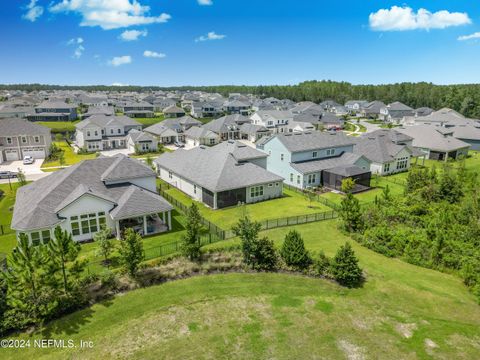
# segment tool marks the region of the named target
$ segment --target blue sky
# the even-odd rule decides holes
[[[342,80],[358,84],[372,84],[408,81],[427,81],[440,84],[480,82],[480,3],[476,1],[397,1],[353,0],[347,1],[295,0],[13,0],[2,0],[0,4],[1,55],[0,60],[0,83],[37,83],[80,85],[101,84],[157,85],[162,86],[230,84],[291,84],[314,79]]]

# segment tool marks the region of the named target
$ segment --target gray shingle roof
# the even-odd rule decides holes
[[[339,156],[297,163],[291,163],[292,168],[303,174],[306,174],[314,172],[319,172],[324,170],[341,166],[354,165],[363,155],[345,152]]]
[[[124,115],[118,116],[114,116],[102,114],[95,114],[82,121],[75,125],[77,129],[82,129],[92,124],[105,129],[106,126],[140,126],[141,124],[129,117]]]
[[[211,121],[204,125],[203,124],[203,128],[212,131],[216,133],[224,133],[228,132],[231,127],[235,128],[245,123],[251,123],[251,119],[239,114],[235,114],[233,115],[229,115],[218,118]]]
[[[347,137],[343,132],[327,132],[314,131],[310,132],[307,132],[291,134],[277,134],[269,138],[277,137],[290,152],[298,152],[333,147],[350,145],[354,145],[354,139],[351,137]],[[268,143],[268,140],[264,141]]]
[[[240,188],[277,181],[283,181],[283,178],[249,162],[240,164],[237,162],[245,159],[256,150],[252,148],[239,150],[237,145],[226,145],[223,143],[210,148],[202,146],[189,150],[180,149],[172,153],[165,153],[158,157],[154,162],[160,167],[166,169],[202,187],[215,192]],[[237,156],[241,159],[237,160],[235,157]]]
[[[146,177],[155,177],[155,173],[151,169],[134,159],[128,159],[131,161],[124,161],[125,156],[119,155],[114,157],[102,157],[92,160],[87,160],[52,174],[20,188],[17,193],[12,222],[12,228],[18,230],[32,230],[50,227],[63,221],[57,215],[57,211],[70,203],[80,196],[89,195],[99,197],[117,204],[121,204],[120,200],[124,194],[132,185],[126,182],[117,185],[109,186],[102,181],[102,176],[114,180],[119,180],[128,174],[131,179],[142,175]],[[143,212],[143,207],[138,209],[139,213]],[[130,208],[130,212],[134,211]]]
[[[386,135],[379,134],[378,136],[370,136],[367,133],[366,135],[356,139],[356,144],[354,147],[354,152],[365,157],[373,162],[380,163],[384,163],[393,161],[398,153],[404,149],[408,149],[410,151],[406,145],[398,145],[393,143],[390,138]]]
[[[412,137],[413,141],[412,146],[420,148],[425,148],[438,151],[446,152],[470,147],[470,144],[464,142],[451,136],[441,134],[436,127],[429,125],[415,125],[406,127],[398,128],[396,130]]]
[[[50,129],[44,126],[21,119],[17,118],[6,118],[4,119],[0,119],[0,136],[7,136],[30,135],[47,135],[51,133]]]

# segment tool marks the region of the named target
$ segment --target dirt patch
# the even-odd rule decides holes
[[[401,335],[406,338],[410,338],[413,336],[413,332],[417,329],[417,325],[414,323],[409,323],[403,324],[405,323],[400,323],[395,326],[395,330]]]
[[[424,340],[425,349],[428,355],[432,356],[434,355],[434,349],[438,348],[439,346],[432,340],[427,338],[427,339]]]
[[[348,360],[365,360],[364,349],[346,340],[341,340],[339,341],[338,342],[338,347],[343,351],[346,356]]]

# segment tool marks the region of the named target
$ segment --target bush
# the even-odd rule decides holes
[[[362,269],[358,265],[358,261],[352,248],[349,241],[338,250],[331,264],[330,269],[335,280],[340,284],[347,287],[355,287],[360,285],[363,281]]]
[[[325,255],[323,251],[320,251],[320,252],[317,258],[315,259],[314,264],[315,271],[318,275],[322,276],[326,276],[329,274],[330,270],[331,263],[331,259]]]
[[[299,269],[305,269],[313,262],[308,252],[305,248],[304,242],[299,232],[295,230],[291,230],[286,236],[282,247],[280,253],[281,256],[287,265]]]
[[[252,259],[251,264],[253,269],[260,270],[272,270],[276,268],[277,262],[277,256],[276,251],[274,247],[273,241],[272,241],[266,237],[264,237],[254,241],[252,244],[251,255]]]

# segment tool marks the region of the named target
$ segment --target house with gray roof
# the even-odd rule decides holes
[[[253,124],[263,126],[270,130],[273,133],[281,133],[285,132],[285,128],[288,123],[294,119],[294,115],[291,111],[279,110],[260,110],[249,116]]]
[[[185,193],[194,199],[201,202],[214,209],[218,209],[243,203],[251,203],[282,197],[282,184],[283,178],[270,172],[265,169],[267,155],[263,152],[236,141],[230,140],[211,147],[201,146],[188,150],[181,149],[171,153],[165,153],[154,160],[157,172],[161,179]]]
[[[275,134],[267,138],[261,139],[256,145],[258,149],[268,154],[267,165],[268,170],[284,178],[286,184],[302,189],[312,187],[323,186],[334,189],[340,189],[342,177],[339,167],[349,168],[348,171],[356,174],[353,178],[357,184],[356,191],[364,190],[368,188],[370,180],[370,161],[362,155],[353,153],[355,141],[352,137],[347,137],[343,132],[322,132],[314,131],[286,134]],[[328,171],[335,168],[334,172]]]
[[[254,143],[260,139],[271,134],[271,132],[265,127],[260,125],[256,125],[251,123],[243,123],[239,128],[240,134],[240,138],[251,142]]]
[[[405,117],[414,116],[414,109],[402,103],[397,101],[389,104],[381,109],[380,114],[380,118],[385,121],[398,123]]]
[[[361,110],[364,106],[368,105],[369,101],[365,100],[350,100],[345,103],[345,107],[350,114],[354,115],[359,114]]]
[[[143,131],[135,130],[137,129],[133,129],[128,132],[126,139],[127,147],[132,153],[145,153],[154,152],[158,151],[158,142],[156,138],[150,134]]]
[[[221,104],[218,104],[213,101],[203,101],[201,102],[193,102],[191,108],[191,115],[198,118],[208,118],[215,117],[221,114],[222,112],[222,108]]]
[[[78,106],[74,104],[70,104],[60,100],[53,101],[44,101],[34,108],[35,112],[27,115],[27,119],[31,121],[71,121],[77,119],[77,110]]]
[[[156,176],[153,170],[139,161],[120,154],[112,157],[102,157],[92,160],[85,160],[68,168],[63,169],[18,189],[11,226],[19,236],[20,232],[26,234],[34,245],[47,242],[52,238],[54,229],[58,226],[72,234],[73,239],[80,242],[92,239],[104,224],[119,239],[126,228],[132,228],[143,236],[171,230],[171,212],[174,207],[156,192]]]
[[[220,136],[216,133],[203,127],[199,127],[195,126],[190,128],[184,132],[184,140],[187,147],[190,148],[196,147],[202,145],[212,146],[218,144],[221,140]]]
[[[372,173],[380,175],[387,175],[407,171],[410,167],[411,160],[414,155],[418,155],[411,146],[413,138],[407,135],[392,129],[381,129],[363,135],[355,139],[355,144],[353,152],[363,156],[370,161],[370,169]]]
[[[413,138],[412,146],[423,153],[428,159],[445,161],[449,159],[456,159],[466,156],[471,146],[468,143],[453,137],[453,131],[450,129],[438,126],[426,125],[415,125],[396,128],[395,130]]]
[[[376,119],[380,117],[382,109],[386,108],[386,104],[381,101],[372,101],[361,108],[360,112],[361,116],[367,118],[371,118]]]
[[[131,118],[123,115],[119,116],[93,115],[76,124],[75,143],[79,148],[92,152],[120,148],[126,148],[127,144],[126,137],[129,131],[133,129],[141,131],[142,129],[142,125]]]
[[[228,114],[240,114],[246,116],[248,116],[251,108],[250,104],[245,101],[246,102],[236,99],[230,99],[232,100],[227,100],[223,105],[223,111],[224,111]]]
[[[247,123],[251,123],[252,120],[240,114],[233,114],[231,115],[227,115],[211,121],[202,126],[204,129],[209,130],[219,135],[221,140],[240,139],[240,126]]]
[[[171,105],[163,109],[163,114],[168,118],[179,118],[185,116],[185,111],[181,108],[180,108],[175,105]]]
[[[48,157],[51,143],[51,130],[44,126],[30,122],[26,120],[17,118],[0,119],[0,162],[21,160],[26,156],[31,156],[35,159],[43,159]]]

